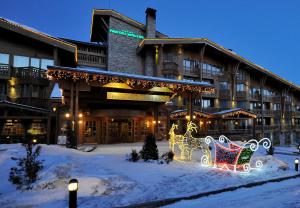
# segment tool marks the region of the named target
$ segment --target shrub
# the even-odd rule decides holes
[[[71,121],[69,119],[66,124],[66,132],[67,142],[66,146],[69,148],[77,149],[77,137],[73,129],[72,125],[73,125]]]
[[[173,161],[175,153],[174,155],[173,151],[170,151],[165,153],[161,156],[161,158],[164,162],[168,164]]]
[[[128,160],[132,162],[137,162],[140,158],[139,152],[138,154],[137,151],[133,149],[129,156]]]
[[[144,161],[153,160],[158,160],[158,149],[156,143],[156,139],[154,135],[152,134],[150,134],[146,136],[144,143],[143,148],[140,152],[141,157]]]
[[[43,167],[42,162],[44,161],[38,160],[38,158],[41,150],[41,146],[37,145],[34,149],[35,144],[29,143],[27,144],[22,144],[24,148],[25,146],[26,152],[26,157],[22,158],[12,158],[13,160],[17,160],[17,166],[19,167],[12,167],[10,171],[9,181],[14,184],[16,185],[17,189],[26,190],[30,189],[32,188],[32,184],[36,181],[38,177],[38,173]]]

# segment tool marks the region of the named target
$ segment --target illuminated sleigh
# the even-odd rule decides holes
[[[263,167],[262,161],[258,160],[252,162],[253,153],[257,151],[261,143],[264,149],[269,149],[271,145],[271,141],[267,138],[264,138],[258,141],[253,139],[243,144],[242,146],[229,140],[226,136],[222,135],[218,140],[213,139],[210,135],[205,138],[205,143],[208,145],[213,144],[214,146],[215,154],[214,161],[211,161],[209,156],[205,154],[201,157],[201,161],[202,165],[208,166],[212,166],[216,168],[220,168],[229,170],[234,171],[239,171],[248,172],[253,169],[257,169]],[[225,145],[226,142],[227,148]],[[253,165],[254,162],[254,167]]]

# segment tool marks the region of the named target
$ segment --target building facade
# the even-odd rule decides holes
[[[56,143],[58,135],[64,135],[65,121],[72,119],[79,143],[109,143],[142,141],[147,133],[155,133],[157,138],[163,139],[168,137],[168,131],[171,123],[176,122],[181,125],[183,129],[188,120],[193,120],[199,125],[198,134],[216,136],[223,134],[231,138],[244,139],[267,137],[272,139],[275,144],[291,144],[298,143],[300,139],[300,88],[294,84],[251,62],[240,56],[231,50],[223,47],[205,38],[173,38],[156,31],[156,10],[150,8],[146,9],[146,23],[143,24],[113,10],[93,10],[90,42],[85,42],[67,39],[59,39],[65,46],[60,48],[52,42],[48,43],[46,52],[43,51],[45,47],[39,47],[41,41],[37,40],[38,53],[32,54],[19,54],[29,57],[29,67],[35,63],[34,58],[39,57],[39,66],[42,70],[43,58],[54,61],[47,63],[49,79],[46,86],[48,99],[54,83],[58,83],[63,96],[51,106],[47,108],[55,118],[55,134],[49,136],[49,142]],[[11,54],[8,63],[13,70],[20,65],[14,66],[15,55],[18,55],[17,49],[12,52],[0,49],[1,54]],[[9,87],[10,80],[15,78],[13,72],[3,80],[4,86]],[[9,90],[5,88],[5,98],[12,102],[22,102],[8,94]],[[8,44],[10,40],[4,39],[1,43]],[[31,96],[34,91],[34,87],[30,87]],[[31,98],[27,98],[26,102],[33,102]],[[24,43],[12,41],[18,45]],[[33,81],[25,80],[32,85]],[[23,48],[31,49],[31,45]],[[72,50],[66,47],[74,46]],[[30,107],[34,103],[28,103]],[[3,65],[8,62],[3,61]],[[10,46],[6,48],[15,48]]]

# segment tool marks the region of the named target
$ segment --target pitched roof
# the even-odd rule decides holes
[[[0,27],[4,28],[5,29],[31,38],[62,49],[73,53],[76,55],[77,46],[76,45],[62,40],[58,38],[52,36],[48,34],[42,32],[35,29],[19,23],[8,19],[6,18],[0,17]]]
[[[180,45],[189,44],[205,44],[215,49],[220,51],[225,54],[239,61],[240,62],[245,64],[252,68],[257,70],[281,82],[298,91],[300,91],[300,86],[297,85],[279,76],[267,69],[254,63],[247,59],[228,49],[222,46],[217,44],[210,40],[206,38],[144,38],[140,43],[137,49],[137,53],[141,52],[146,45],[173,44],[182,44]]]

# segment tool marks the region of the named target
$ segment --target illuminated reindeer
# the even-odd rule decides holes
[[[192,132],[197,132],[197,128],[196,124],[191,121],[187,123],[187,127],[186,131],[184,135],[179,135],[175,134],[175,129],[178,129],[178,125],[173,124],[171,128],[169,133],[170,137],[169,145],[171,150],[174,152],[174,148],[177,144],[180,150],[180,158],[183,160],[191,160],[193,151],[197,149],[202,149],[204,154],[209,155],[206,157],[210,158],[210,155],[209,146],[205,143],[204,138],[195,138],[192,136]]]

